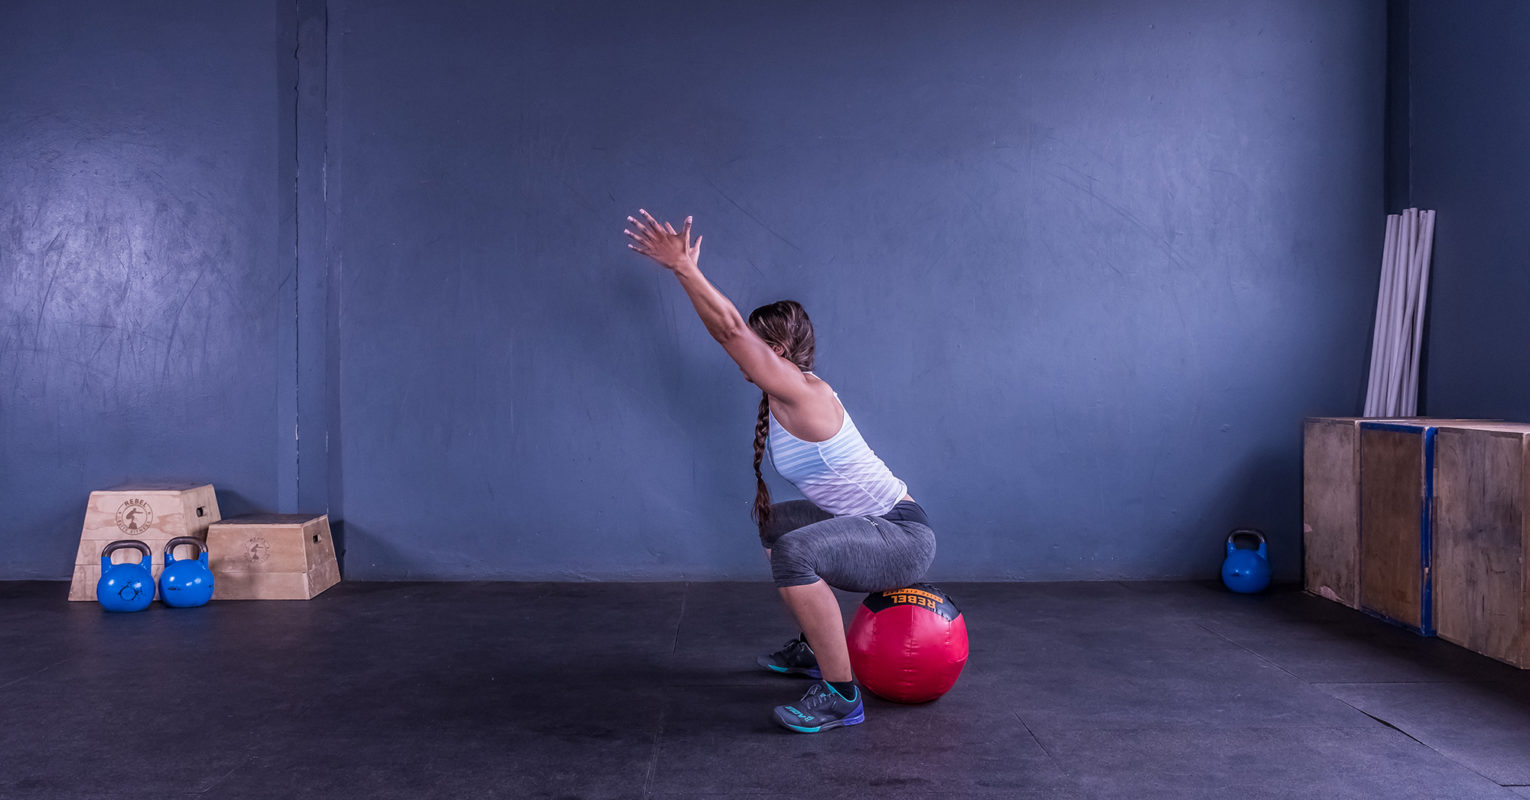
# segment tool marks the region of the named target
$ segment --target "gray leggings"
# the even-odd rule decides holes
[[[808,585],[821,579],[833,587],[852,592],[870,592],[901,588],[921,580],[932,563],[935,551],[935,537],[922,508],[912,501],[900,502],[884,516],[832,516],[805,499],[772,504],[770,522],[761,533],[762,544],[769,549],[773,579],[778,587]]]

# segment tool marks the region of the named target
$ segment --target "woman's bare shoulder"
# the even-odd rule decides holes
[[[788,432],[800,439],[816,442],[830,439],[842,428],[845,414],[831,385],[814,375],[808,372],[808,402],[781,409],[776,414],[778,420]]]

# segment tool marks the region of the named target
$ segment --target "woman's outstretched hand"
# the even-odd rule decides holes
[[[628,247],[654,260],[664,267],[673,271],[688,267],[695,268],[698,263],[702,237],[698,236],[693,245],[690,241],[692,218],[687,216],[679,233],[668,223],[660,223],[644,210],[640,209],[641,221],[630,216],[627,218],[634,228],[623,231],[633,241],[628,243]]]

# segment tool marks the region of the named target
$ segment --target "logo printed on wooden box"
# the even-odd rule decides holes
[[[116,525],[125,535],[135,537],[141,536],[152,524],[154,520],[154,514],[151,506],[145,501],[139,498],[130,498],[120,505],[116,513]]]

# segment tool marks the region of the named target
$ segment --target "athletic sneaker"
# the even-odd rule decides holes
[[[826,682],[818,681],[813,684],[803,698],[794,704],[779,706],[774,709],[774,718],[777,723],[792,731],[802,733],[815,733],[842,726],[856,725],[865,721],[864,708],[859,688],[855,687],[853,699],[847,699]]]
[[[779,651],[756,658],[758,664],[774,672],[782,674],[805,675],[816,679],[821,677],[814,652],[803,637],[799,637],[788,642]]]

